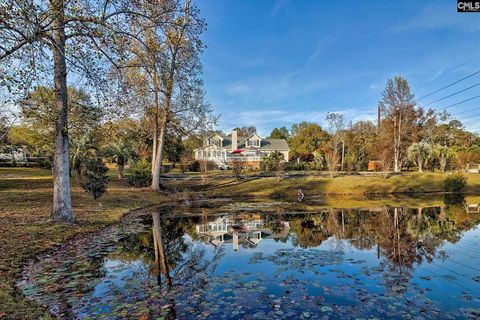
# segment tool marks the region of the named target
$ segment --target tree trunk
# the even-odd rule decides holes
[[[400,172],[401,170],[400,156],[401,138],[401,126],[402,122],[401,115],[401,110],[399,110],[398,123],[398,127],[397,124],[397,119],[395,119],[395,131],[397,132],[394,132],[395,138],[394,163],[394,171],[396,172]]]
[[[443,173],[445,173],[447,161],[446,158],[441,158],[440,161],[440,171]]]
[[[172,290],[172,280],[170,276],[168,264],[165,249],[161,227],[161,220],[159,211],[152,214],[153,222],[153,230],[154,246],[156,251],[155,253],[156,261],[158,264],[160,270],[164,275],[168,290]]]
[[[151,189],[158,191],[160,191],[160,178],[161,168],[163,156],[165,139],[165,134],[167,127],[167,116],[166,114],[162,116],[160,127],[160,133],[158,139],[157,150],[155,157],[154,168],[152,176],[152,182]]]
[[[53,42],[52,47],[54,66],[54,83],[56,107],[55,138],[55,149],[53,165],[54,192],[53,197],[53,207],[51,215],[51,220],[55,222],[64,222],[73,223],[74,219],[71,202],[69,170],[68,129],[68,113],[67,72],[65,54],[65,44],[66,40],[64,26],[64,0],[52,0],[52,7],[55,19],[53,25]]]
[[[124,172],[125,164],[123,163],[118,163],[118,177],[119,179],[123,179],[124,177]]]
[[[418,223],[421,223],[422,219],[422,213],[423,209],[424,208],[420,207],[418,208],[417,209],[417,219]]]
[[[422,173],[423,171],[423,158],[421,158],[419,157],[417,161],[418,163],[418,171]]]
[[[161,168],[163,157],[164,148],[165,140],[165,136],[167,128],[173,92],[174,73],[175,65],[175,61],[174,59],[171,66],[169,75],[167,85],[165,89],[166,93],[165,94],[164,107],[161,113],[161,117],[159,125],[159,135],[157,144],[153,170],[152,175],[152,182],[151,189],[158,191],[160,191],[160,178]],[[175,57],[171,58],[175,59]]]
[[[153,178],[155,168],[157,151],[158,146],[159,132],[159,92],[158,77],[156,68],[154,68],[153,80],[154,94],[154,127],[153,144],[152,157],[151,164],[152,176]]]

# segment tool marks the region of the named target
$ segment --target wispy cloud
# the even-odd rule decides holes
[[[251,87],[241,81],[239,81],[232,84],[227,85],[227,92],[231,94],[244,94],[249,92],[252,90]]]
[[[289,0],[276,0],[274,4],[270,13],[270,17],[275,17],[279,12],[287,7],[288,1]]]
[[[458,14],[454,5],[449,4],[447,5],[433,4],[425,7],[418,16],[387,29],[386,32],[398,32],[409,31],[417,29],[425,29],[427,30],[445,28],[451,28],[460,30],[466,32],[474,32],[480,30],[480,25],[477,18],[473,13],[472,15],[466,14]]]
[[[357,80],[371,75],[371,73],[360,73],[326,77],[327,76],[321,76],[308,70],[296,70],[282,75],[268,74],[253,77],[243,80],[243,83],[248,83],[251,89],[249,93],[253,93],[257,99],[267,103],[278,102],[282,102],[286,99],[297,99],[310,93],[314,93],[336,88],[340,88],[348,85]]]
[[[329,44],[332,42],[333,38],[332,36],[327,36],[323,38],[322,38],[318,44],[314,52],[308,57],[307,62],[311,62],[313,61],[320,56],[321,53],[327,48],[328,44]]]
[[[365,112],[366,108],[357,108],[327,107],[318,107],[317,110],[328,110],[326,111],[296,111],[275,109],[269,110],[258,110],[233,112],[228,112],[223,114],[220,120],[220,129],[228,132],[233,128],[239,126],[248,126],[252,125],[256,126],[259,134],[266,137],[271,131],[275,127],[285,126],[289,129],[292,124],[304,121],[314,122],[324,127],[326,126],[325,119],[327,112],[336,112],[344,114],[345,118],[347,122],[355,122],[361,120],[375,120],[376,115],[373,109]],[[253,108],[245,108],[245,110],[250,110]]]

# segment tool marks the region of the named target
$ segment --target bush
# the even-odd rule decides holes
[[[310,162],[305,164],[305,170],[322,170],[323,168],[323,167],[322,163],[318,162]]]
[[[304,163],[287,163],[286,165],[285,163],[284,170],[287,171],[301,171],[306,170],[306,164]]]
[[[204,164],[201,164],[199,160],[193,160],[188,166],[188,171],[193,172],[201,172],[203,168]],[[211,161],[207,161],[207,170],[209,171],[218,169],[218,167],[215,162]]]
[[[454,173],[447,176],[444,180],[444,190],[448,192],[461,192],[465,190],[467,183],[467,178],[461,173]]]
[[[137,187],[146,187],[150,185],[152,180],[150,163],[145,160],[141,160],[132,164],[126,171],[126,178],[127,182],[130,186]]]
[[[281,169],[281,162],[283,158],[283,155],[277,151],[273,151],[275,152],[271,152],[268,156],[264,157],[261,163],[260,169],[266,172],[277,171]]]
[[[188,164],[188,171],[193,172],[200,172],[200,162],[197,160],[196,160],[192,161],[192,162]]]
[[[104,164],[101,158],[96,157],[94,158],[89,158],[85,160],[81,173],[82,179],[81,185],[84,190],[88,193],[92,195],[95,200],[99,198],[106,192],[108,185],[108,178],[106,175],[108,168]]]

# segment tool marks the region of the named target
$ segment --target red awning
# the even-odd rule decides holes
[[[239,154],[245,151],[241,149],[236,149],[232,151],[231,154]]]

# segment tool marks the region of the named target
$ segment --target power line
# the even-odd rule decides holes
[[[475,99],[480,98],[480,95],[479,95],[472,97],[468,99],[461,101],[457,103],[455,103],[441,109],[442,110],[443,110],[459,105],[464,103]]]
[[[477,71],[461,79],[447,85],[435,91],[421,97],[417,99],[417,101],[423,99],[441,91],[458,83],[476,75],[480,73],[480,70]]]
[[[442,101],[446,99],[456,95],[460,93],[464,92],[480,85],[480,83],[478,83],[476,84],[464,89],[451,94],[444,97],[436,100],[432,102],[428,103],[424,105],[425,107],[429,105],[433,104],[437,102]]]

